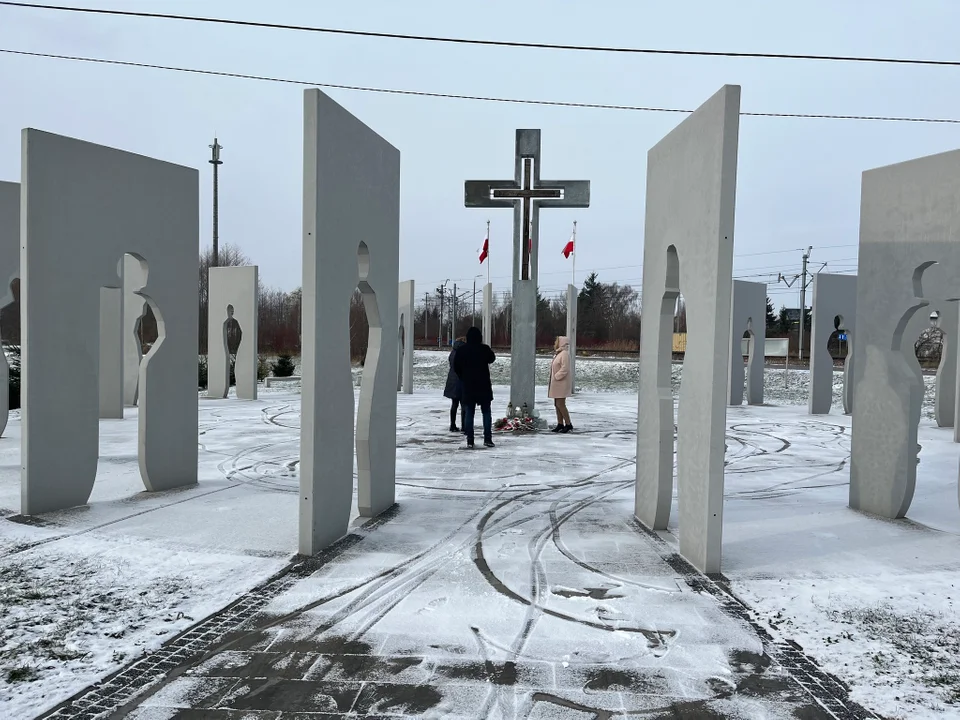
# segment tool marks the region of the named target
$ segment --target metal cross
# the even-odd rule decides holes
[[[513,207],[515,215],[514,243],[521,243],[521,263],[519,279],[530,280],[530,260],[534,236],[538,238],[539,206],[582,208],[589,207],[590,181],[540,181],[540,129],[517,129],[516,134],[515,177],[514,181],[465,181],[465,207]]]

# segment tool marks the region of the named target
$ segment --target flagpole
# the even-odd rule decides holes
[[[489,286],[490,280],[490,271],[489,248],[490,226],[490,222],[488,219],[487,224],[487,229],[486,233],[487,247],[488,248],[486,261],[487,267],[487,283]]]
[[[577,221],[573,221],[573,272],[572,270],[573,281],[572,283],[575,287],[576,283],[575,279],[576,275],[575,269],[576,265],[576,256],[577,252],[576,239],[576,231]]]

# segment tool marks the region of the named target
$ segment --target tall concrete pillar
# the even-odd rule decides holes
[[[853,345],[852,336],[855,331],[857,300],[857,276],[822,273],[817,273],[813,278],[811,339],[809,348],[810,358],[808,409],[809,414],[829,414],[832,402],[834,366],[827,344],[835,329],[835,318],[840,317],[841,328],[848,336],[847,342],[848,352],[844,365],[843,411],[848,415],[852,410],[852,399],[853,383],[850,376],[853,367],[852,354]]]
[[[576,380],[575,367],[576,363],[577,331],[578,291],[576,285],[570,284],[567,289],[567,296],[566,300],[567,312],[567,317],[566,332],[569,343],[571,390],[574,394],[576,391]]]
[[[257,400],[257,394],[259,277],[257,265],[233,267],[214,267],[209,270],[208,347],[208,397],[225,398],[229,396],[231,359],[227,342],[228,323],[235,319],[240,328],[240,340],[234,363],[234,373],[236,384],[236,398],[246,400]]]
[[[123,347],[122,343],[123,313],[123,288],[100,287],[99,346],[99,417],[123,419]]]
[[[643,296],[638,404],[635,517],[651,530],[667,530],[674,494],[674,475],[677,480],[680,554],[704,574],[721,572],[727,386],[729,377],[731,310],[740,92],[740,86],[725,85],[648,152],[643,253]],[[676,302],[682,290],[686,303],[689,334],[675,421],[671,384],[671,339]]]
[[[492,284],[488,283],[483,286],[482,315],[482,322],[483,342],[488,345],[491,345],[492,337]]]
[[[20,187],[18,183],[0,182],[0,282],[4,283],[0,290],[0,307],[5,307],[14,301],[10,283],[19,276],[20,260]],[[5,353],[0,348],[0,435],[5,431],[9,413],[9,368]]]
[[[954,304],[960,293],[960,205],[955,201],[960,194],[960,151],[955,150],[866,171],[862,173],[854,370],[855,391],[851,443],[849,502],[850,508],[892,519],[907,515],[916,489],[919,442],[918,431],[925,388],[914,348],[919,333],[929,327],[931,310]],[[953,314],[947,334],[958,326]]]
[[[399,353],[398,364],[398,379],[397,390],[406,394],[413,394],[414,327],[415,288],[413,279],[399,283],[398,290],[398,349]]]
[[[936,373],[935,396],[935,420],[939,427],[954,427],[957,398],[957,353],[958,324],[960,324],[957,302],[945,302],[937,306],[939,314],[939,326],[943,332],[943,342],[941,360]]]
[[[362,517],[373,517],[392,507],[396,500],[397,383],[397,342],[400,204],[400,151],[319,90],[308,89],[304,96],[303,286],[299,546],[301,554],[313,555],[345,535],[349,528],[356,466],[357,507]],[[354,395],[348,348],[350,301],[359,288],[369,325],[367,350],[358,401]]]
[[[954,442],[960,443],[960,422],[956,422],[957,418],[960,418],[960,393],[955,393],[954,401]],[[952,325],[947,329],[952,330],[954,339],[952,344],[956,344],[960,339],[960,312],[957,317],[952,319]],[[960,387],[960,363],[955,362],[955,371],[954,375],[956,387]],[[941,314],[941,327],[948,327],[944,322],[945,318]],[[947,342],[950,344],[951,338],[947,337]]]
[[[746,375],[747,393],[747,402],[751,405],[763,405],[765,346],[766,284],[734,280],[732,293],[730,359],[728,390],[728,405],[740,406],[743,402],[744,388],[743,336],[748,329],[751,334],[747,348],[748,364]]]

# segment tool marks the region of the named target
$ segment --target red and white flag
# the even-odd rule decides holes
[[[572,236],[563,249],[562,253],[567,260],[574,252],[574,237]]]
[[[487,258],[489,253],[489,237],[485,237],[482,249],[479,256],[479,261],[482,265]]]

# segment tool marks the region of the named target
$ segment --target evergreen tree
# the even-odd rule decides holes
[[[584,341],[602,342],[606,339],[605,334],[604,312],[605,306],[605,286],[597,280],[597,275],[594,271],[586,279],[578,297],[578,333],[580,345],[588,344]]]
[[[272,364],[273,373],[275,377],[289,377],[293,375],[295,370],[295,365],[291,356],[287,354],[278,355],[278,360]]]
[[[779,320],[775,311],[773,303],[771,299],[767,296],[766,301],[766,320],[765,322],[767,331],[777,331]]]
[[[781,306],[777,322],[778,327],[777,330],[782,333],[790,333],[790,322],[788,318],[787,309],[785,306]]]
[[[557,332],[558,324],[550,299],[546,298],[538,289],[537,293],[536,304],[537,340],[539,346],[545,346],[551,344],[553,337],[561,333]]]

